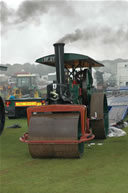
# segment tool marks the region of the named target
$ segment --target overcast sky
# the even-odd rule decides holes
[[[53,44],[56,42],[65,42],[65,52],[71,52],[84,54],[89,56],[97,60],[112,59],[119,58],[128,59],[128,1],[79,1],[81,0],[73,1],[69,0],[57,1],[27,0],[29,1],[17,0],[4,0],[0,1],[1,7],[1,64],[12,63],[24,63],[28,62],[33,63],[39,57],[54,53],[54,49]]]

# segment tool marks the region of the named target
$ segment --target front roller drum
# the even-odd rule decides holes
[[[80,153],[79,149],[79,145],[77,144],[63,144],[65,145],[59,144],[29,144],[28,147],[29,147],[29,151],[33,159],[34,158],[80,158],[82,154],[83,153]],[[82,145],[82,150],[84,146],[85,145]]]
[[[80,149],[80,144],[74,143],[70,143],[71,140],[75,142],[78,138],[79,115],[79,113],[49,113],[51,114],[45,113],[47,114],[36,115],[31,117],[29,125],[28,140],[29,141],[39,141],[38,145],[37,143],[33,144],[29,143],[28,145],[30,154],[34,158],[48,158],[50,157],[55,158],[53,157],[71,158],[80,157],[83,152],[84,145],[82,149]]]
[[[91,97],[91,105],[90,109],[91,125],[92,131],[95,136],[96,139],[105,139],[107,137],[109,125],[108,115],[108,111],[107,100],[106,95],[103,93],[93,93]]]
[[[91,131],[86,131],[86,120],[87,114],[86,107],[83,105],[45,105],[47,106],[36,107],[32,107],[27,109],[27,114],[28,124],[29,128],[28,133],[25,133],[24,136],[20,137],[20,141],[28,144],[29,150],[30,153],[33,158],[50,158],[48,157],[57,158],[55,157],[64,158],[78,158],[83,154],[84,150],[84,142],[87,141],[91,140],[95,137],[94,136]]]

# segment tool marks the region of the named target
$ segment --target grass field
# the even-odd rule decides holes
[[[27,131],[27,123],[26,119],[21,119],[9,120],[6,118],[5,130],[0,138],[0,193],[128,193],[128,134],[126,136],[115,138],[109,138],[103,141],[99,140],[93,140],[97,144],[90,147],[85,143],[85,149],[83,157],[80,159],[32,159],[28,151],[27,145],[20,142],[19,137],[23,135],[23,133]],[[19,124],[23,128],[11,129],[7,129],[6,127],[14,124]],[[100,142],[104,143],[101,146],[97,145]],[[128,127],[124,129],[128,133]]]

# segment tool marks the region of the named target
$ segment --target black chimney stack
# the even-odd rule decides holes
[[[55,50],[55,56],[56,70],[57,83],[61,85],[62,83],[63,85],[65,81],[64,78],[64,45],[66,44],[62,43],[56,43],[54,44]]]

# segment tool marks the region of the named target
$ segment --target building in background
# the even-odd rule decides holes
[[[122,63],[118,63],[117,66],[117,86],[128,86],[128,62],[120,62]]]

